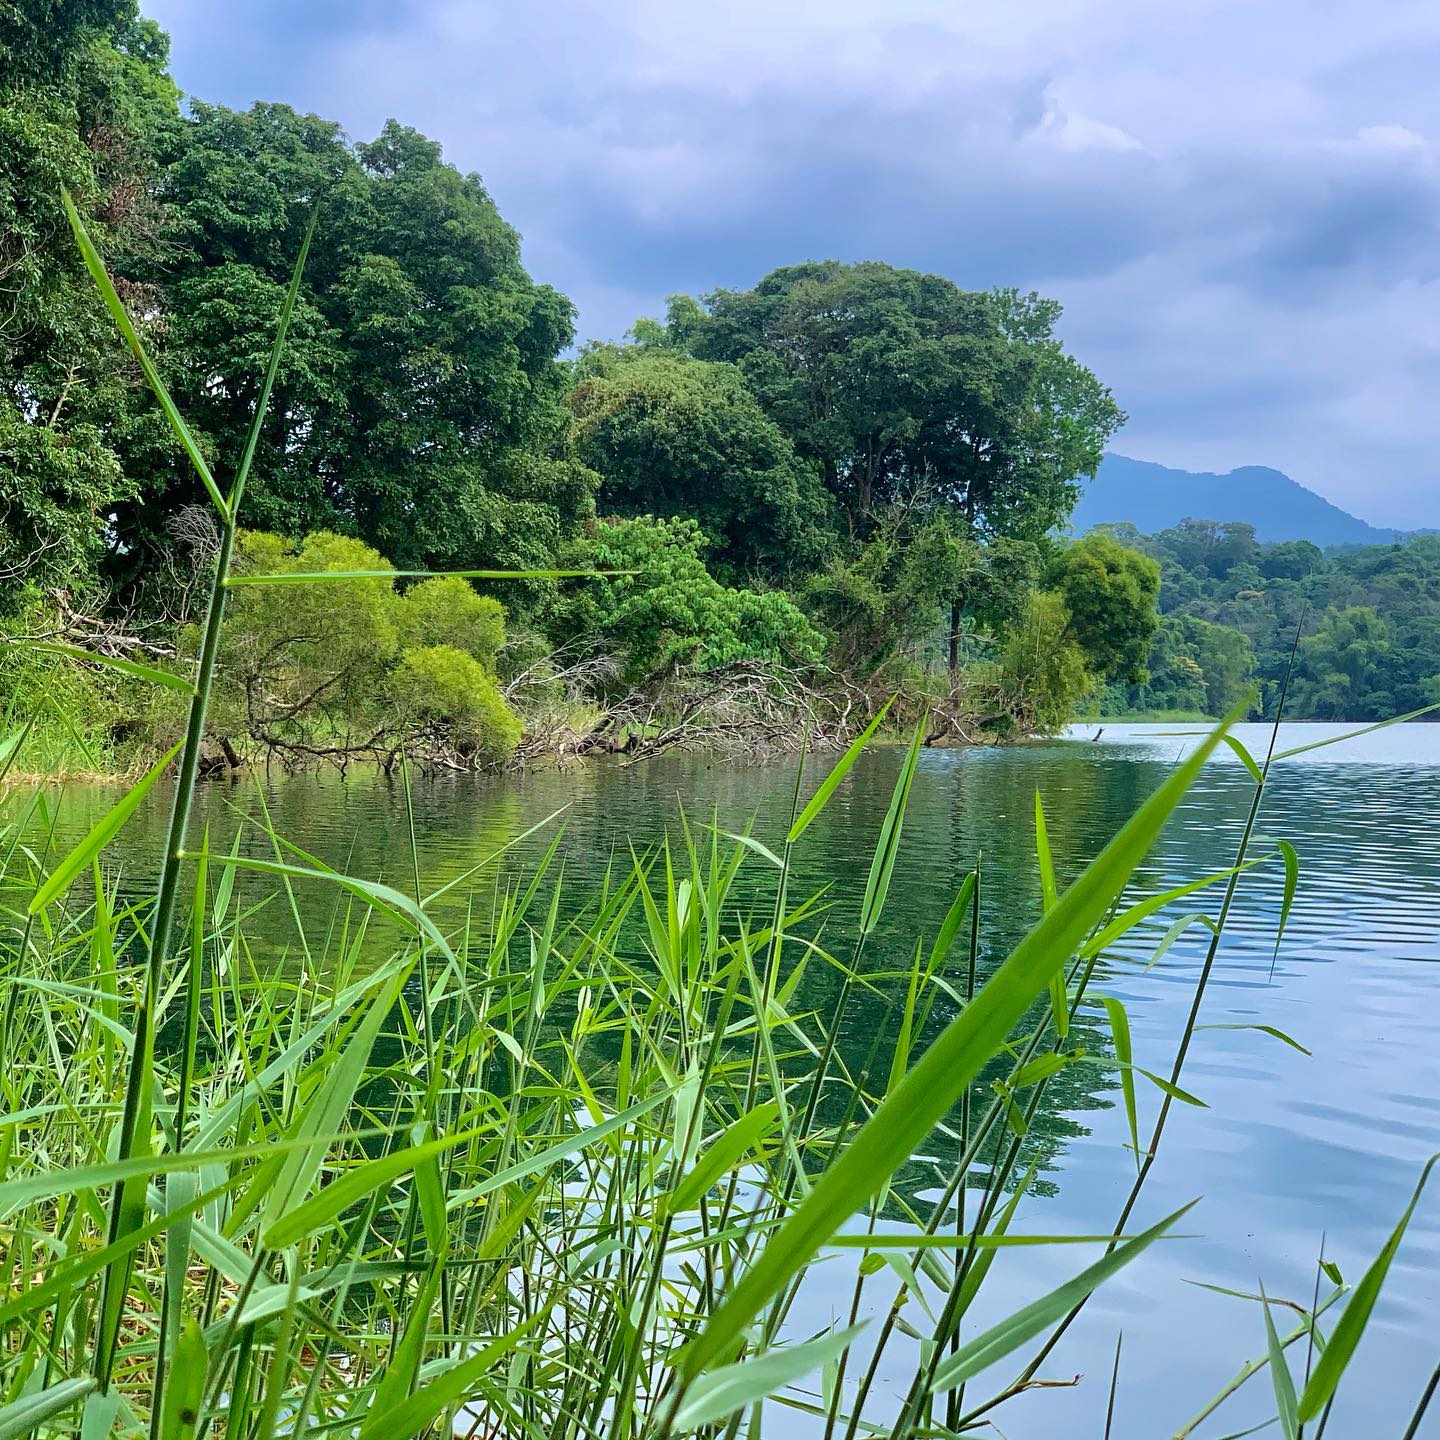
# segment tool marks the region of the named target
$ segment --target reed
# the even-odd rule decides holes
[[[1102,992],[1114,948],[1158,913],[1202,914],[1218,948],[1235,890],[1257,865],[1283,865],[1288,909],[1297,873],[1288,847],[1246,839],[1230,867],[1157,895],[1135,891],[1135,870],[1228,729],[1210,732],[1067,889],[1056,886],[1038,797],[1036,844],[1042,918],[988,977],[976,973],[982,889],[978,873],[949,877],[955,904],[902,976],[875,974],[865,948],[886,907],[921,747],[916,731],[858,895],[794,898],[793,859],[870,737],[862,735],[809,797],[799,787],[782,851],[683,820],[672,839],[617,859],[595,894],[575,894],[563,878],[563,828],[531,869],[516,874],[503,850],[428,896],[416,862],[409,891],[325,867],[258,811],[226,851],[188,830],[233,538],[285,321],[246,450],[223,492],[163,390],[72,207],[80,248],[215,505],[224,530],[183,744],[128,791],[77,847],[57,854],[44,794],[11,795],[0,836],[0,957],[5,977],[0,1138],[0,1440],[17,1435],[270,1438],[303,1431],[372,1439],[452,1433],[507,1440],[814,1434],[910,1437],[969,1434],[1029,1385],[1035,1362],[1096,1288],[1174,1230],[1184,1214],[1146,1214],[1143,1188],[1179,1085],[1205,982],[1168,1079],[1138,1067],[1122,1005]],[[1083,1059],[1067,1037],[1081,1009],[1108,1017],[1130,1130],[1139,1142],[1137,1084],[1158,1087],[1162,1106],[1120,1223],[1106,1236],[1034,1236],[1011,1227],[1027,1183],[1020,1143],[1052,1077]],[[1319,1321],[1345,1294],[1334,1268],[1283,1336],[1257,1301],[1266,1351],[1220,1393],[1212,1410],[1263,1369],[1274,1375],[1275,1418],[1295,1440],[1324,1420],[1421,1191],[1321,1347]],[[1075,1247],[1074,1275],[1046,1296],[1008,1296],[1008,1317],[981,1330],[970,1318],[1001,1249],[1025,1243]],[[171,787],[171,820],[154,900],[127,901],[101,862],[132,814],[161,785]],[[837,1042],[851,995],[880,985],[893,1004],[869,1065],[851,1069]],[[819,1328],[805,1319],[805,1280],[820,1259],[855,1276],[847,1323]],[[892,1180],[927,1140],[951,1154],[940,1199],[918,1214]],[[252,933],[258,886],[291,911],[299,945],[277,958]],[[823,1016],[803,1007],[805,972],[819,965],[840,973],[839,1003]],[[898,1405],[874,1383],[883,1356],[914,1374]],[[1286,1354],[1303,1339],[1319,1358],[1297,1380]],[[322,924],[296,898],[303,888],[330,897]],[[1278,753],[1251,767],[1258,808]],[[1004,1075],[982,1105],[972,1082],[999,1064]],[[775,892],[773,910],[755,915],[756,874]],[[0,767],[24,751],[19,729],[0,745]],[[881,1285],[880,1324],[863,1323]]]

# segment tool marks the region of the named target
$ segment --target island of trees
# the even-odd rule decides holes
[[[1249,686],[1267,704],[1302,605],[1310,614],[1291,714],[1363,716],[1425,702],[1440,672],[1440,617],[1432,600],[1440,541],[1328,558],[1307,545],[1259,547],[1243,527],[1190,523],[1156,538],[1110,530],[1064,539],[1074,501],[1124,417],[1109,390],[1057,341],[1058,304],[1010,290],[980,292],[879,262],[786,265],[748,289],[672,298],[664,320],[639,320],[625,343],[575,347],[571,302],[522,268],[518,241],[478,178],[445,164],[438,144],[393,121],[372,142],[352,143],[335,124],[271,103],[237,111],[182,98],[167,73],[167,39],[126,0],[0,9],[0,631],[0,699],[70,762],[107,769],[159,751],[182,723],[175,694],[84,663],[83,652],[178,668],[188,663],[217,536],[205,496],[79,264],[59,198],[73,195],[158,366],[219,478],[238,461],[292,267],[312,213],[319,222],[249,488],[237,572],[396,571],[394,577],[234,590],[211,723],[218,766],[263,754],[289,764],[422,753],[439,765],[698,742],[747,748],[844,736],[898,694],[897,716],[929,709],[934,743],[1054,731],[1084,708],[1225,711]],[[502,581],[427,572],[517,571]]]

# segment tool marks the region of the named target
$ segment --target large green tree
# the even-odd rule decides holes
[[[675,350],[651,346],[606,346],[593,347],[580,360],[570,397],[579,457],[604,477],[599,503],[606,512],[621,515],[687,516],[698,521],[711,540],[713,565],[732,573],[760,571],[778,579],[805,573],[830,549],[831,508],[812,465],[799,459],[788,437],[764,411],[735,366],[698,360]]]
[[[1055,302],[1013,291],[966,292],[947,279],[877,262],[851,264],[829,261],[776,269],[749,291],[716,291],[702,308],[684,300],[671,304],[670,338],[699,356],[735,363],[802,456],[815,461],[855,534],[864,536],[888,501],[918,497],[952,508],[982,533],[1035,539],[1066,518],[1078,495],[1080,477],[1095,473],[1106,441],[1124,419],[1108,390],[1063,350],[1053,331],[1061,311]]]
[[[587,509],[595,478],[565,455],[564,375],[555,357],[571,339],[571,304],[556,291],[532,281],[521,264],[518,241],[479,180],[444,163],[439,145],[391,121],[374,142],[351,146],[335,124],[267,103],[242,112],[196,103],[163,152],[159,193],[171,216],[173,245],[155,280],[167,323],[162,353],[173,388],[223,475],[239,456],[289,273],[311,213],[320,210],[317,232],[246,500],[256,522],[292,536],[320,526],[352,532],[406,568],[433,566],[543,567]],[[200,496],[172,452],[131,455],[149,487],[118,519],[123,557],[137,569],[165,544],[168,518]]]

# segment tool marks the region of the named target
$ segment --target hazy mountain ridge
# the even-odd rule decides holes
[[[1337,506],[1280,471],[1266,466],[1244,466],[1224,474],[1187,471],[1107,452],[1095,480],[1087,484],[1071,521],[1076,534],[1082,534],[1097,525],[1130,521],[1143,533],[1157,533],[1187,517],[1251,523],[1261,542],[1305,539],[1322,546],[1389,543],[1405,532],[1373,526]]]

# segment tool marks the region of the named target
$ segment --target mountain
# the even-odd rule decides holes
[[[1094,481],[1088,483],[1071,519],[1077,535],[1097,525],[1129,521],[1145,534],[1165,529],[1188,517],[1225,522],[1250,522],[1262,542],[1305,539],[1322,546],[1390,543],[1398,532],[1377,528],[1344,511],[1275,468],[1248,465],[1224,474],[1190,472],[1107,452]]]

